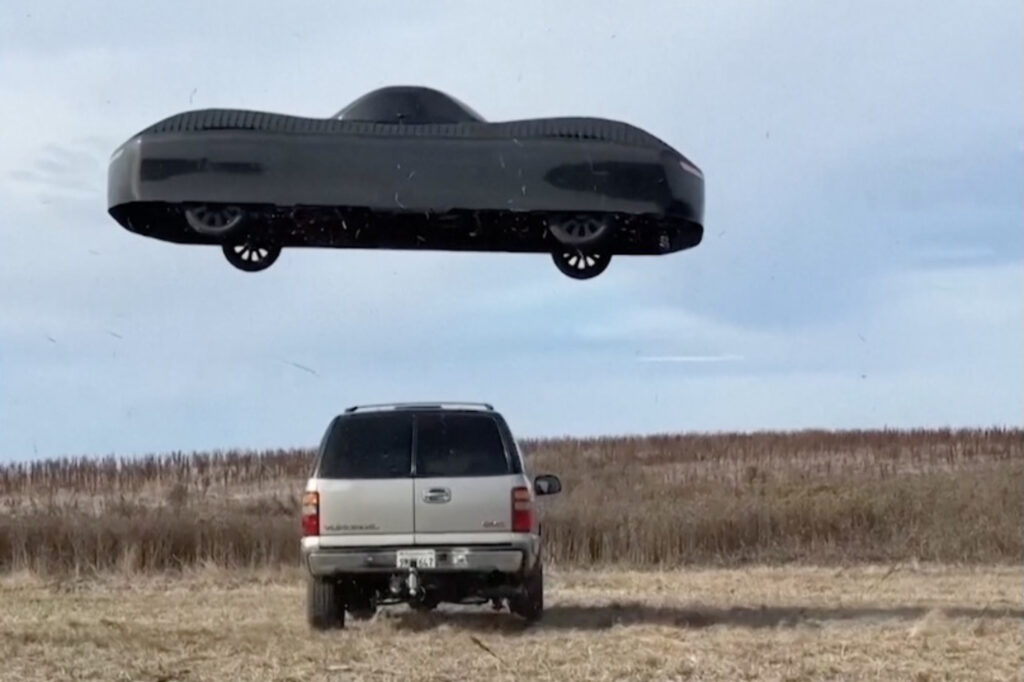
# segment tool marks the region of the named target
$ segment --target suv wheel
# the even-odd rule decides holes
[[[539,560],[537,566],[527,577],[524,586],[524,593],[510,601],[510,611],[531,623],[540,620],[544,608],[543,585],[543,567]]]
[[[307,619],[310,626],[316,630],[338,629],[343,628],[345,623],[345,613],[338,584],[333,581],[320,578],[310,577],[307,582]]]

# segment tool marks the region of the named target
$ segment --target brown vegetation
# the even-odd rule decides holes
[[[536,440],[523,443],[532,472],[557,473],[566,485],[562,495],[545,502],[544,521],[548,561],[564,566],[595,565],[663,566],[790,561],[818,563],[869,561],[1021,562],[1024,549],[1024,432],[1017,430],[806,432]],[[306,450],[272,451],[154,455],[135,459],[65,459],[0,466],[0,570],[87,571],[108,569],[157,570],[207,563],[229,566],[293,565],[298,559],[298,498],[313,454]]]

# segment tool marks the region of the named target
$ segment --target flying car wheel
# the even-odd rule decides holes
[[[576,249],[558,250],[552,254],[555,264],[562,273],[574,279],[588,279],[598,276],[606,270],[611,260],[611,254],[595,251],[587,251]]]
[[[610,223],[605,218],[595,215],[580,214],[561,219],[549,221],[549,229],[554,237],[562,244],[572,246],[592,245],[603,239],[610,230]]]
[[[244,241],[224,244],[222,248],[226,258],[232,265],[241,270],[249,272],[257,272],[270,267],[277,259],[281,252],[281,246],[249,239]]]
[[[242,222],[244,215],[242,209],[236,206],[223,206],[202,204],[186,208],[185,213],[185,218],[191,228],[198,233],[206,236],[221,237],[228,235]]]

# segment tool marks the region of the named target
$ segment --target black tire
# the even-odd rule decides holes
[[[257,272],[269,268],[278,258],[282,250],[280,246],[251,239],[223,243],[222,250],[229,263],[240,270],[248,272]]]
[[[322,578],[310,577],[307,581],[307,620],[311,628],[318,630],[339,629],[344,628],[345,622],[345,612],[341,597],[341,592],[336,582]]]
[[[189,226],[197,233],[208,237],[225,238],[238,232],[245,219],[245,212],[241,207],[228,205],[214,205],[200,204],[190,206],[184,210],[184,216]]]
[[[523,594],[510,601],[510,610],[515,614],[521,617],[529,623],[539,622],[543,614],[544,606],[543,566],[539,560],[536,567],[529,573],[525,581]]]
[[[612,230],[612,225],[607,217],[597,214],[579,214],[549,220],[548,228],[553,237],[561,244],[565,246],[578,248],[595,246],[608,237]]]
[[[611,254],[598,251],[590,251],[570,248],[556,250],[552,255],[554,261],[559,270],[568,277],[581,280],[593,278],[603,273],[607,268],[611,259]]]

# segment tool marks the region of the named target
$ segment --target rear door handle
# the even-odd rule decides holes
[[[424,491],[423,498],[424,502],[429,503],[448,503],[451,499],[451,493],[450,489],[444,488],[432,488]]]

